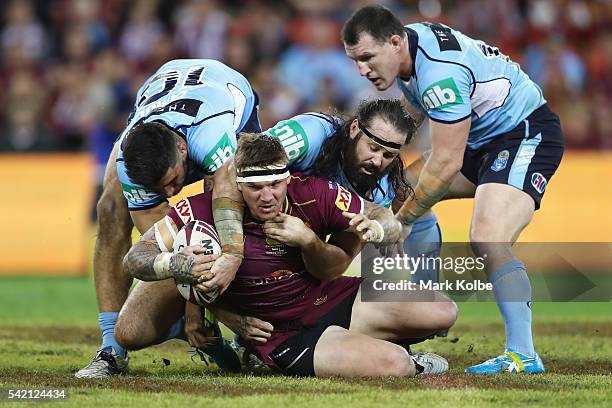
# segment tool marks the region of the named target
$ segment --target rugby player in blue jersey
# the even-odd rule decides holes
[[[506,349],[503,354],[467,369],[470,374],[490,374],[511,371],[539,373],[544,371],[544,366],[533,345],[531,323],[531,288],[524,264],[513,254],[512,245],[538,209],[547,184],[559,165],[564,148],[559,118],[548,107],[540,89],[521,69],[497,48],[440,24],[420,23],[403,26],[389,10],[381,6],[366,6],[356,11],[342,28],[342,39],[347,55],[356,62],[359,72],[382,91],[397,83],[402,91],[407,107],[416,118],[428,118],[432,148],[429,155],[411,167],[418,176],[415,194],[404,203],[396,216],[408,227],[442,198],[474,197],[475,201],[470,233],[473,248],[478,255],[487,254],[487,271],[497,303],[505,322]]]
[[[287,152],[291,169],[336,181],[342,186],[358,193],[362,198],[388,208],[399,208],[406,196],[410,194],[411,188],[405,177],[404,167],[399,152],[402,146],[410,143],[415,131],[414,123],[399,100],[384,99],[364,100],[359,106],[355,115],[346,119],[340,117],[313,112],[301,114],[277,124],[265,132],[281,141]],[[431,211],[418,219],[404,244],[404,250],[407,254],[417,257],[422,254],[435,257],[439,254],[441,236],[436,217]],[[422,266],[415,271],[413,281],[438,281],[438,272],[437,268]]]
[[[123,271],[121,260],[130,247],[132,226],[136,226],[141,233],[146,231],[156,222],[164,217],[169,209],[167,198],[177,194],[183,186],[213,174],[234,152],[236,147],[236,135],[243,131],[260,131],[257,97],[245,77],[218,61],[197,59],[171,61],[165,64],[145,82],[138,92],[133,111],[126,128],[116,142],[106,168],[103,193],[97,205],[99,227],[94,254],[94,275],[99,311],[99,322],[103,337],[101,347],[90,364],[75,374],[81,378],[103,377],[128,371],[127,352],[115,341],[114,332],[118,313],[125,301],[133,279]],[[213,268],[217,290],[223,290],[232,280],[242,258],[242,211],[233,203],[217,193],[213,202],[216,226],[223,245],[224,255],[216,261]],[[182,332],[183,328],[177,325],[175,332]]]

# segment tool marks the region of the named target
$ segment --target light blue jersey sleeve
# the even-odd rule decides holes
[[[292,171],[297,172],[309,173],[314,165],[324,143],[328,138],[332,137],[336,129],[334,123],[342,125],[343,121],[339,118],[319,113],[310,112],[310,113],[301,114],[280,122],[264,132],[269,135],[278,138],[283,145],[289,159],[289,165]]]
[[[145,82],[138,92],[133,112],[128,125],[118,140],[119,144],[133,127],[140,123],[161,122],[175,131],[186,140],[189,159],[196,164],[196,168],[186,176],[186,185],[201,179],[208,174],[212,174],[236,151],[236,136],[247,124],[256,106],[256,97],[249,83],[242,75],[216,60],[190,59],[169,61]],[[130,211],[151,208],[164,201],[164,197],[130,180],[126,172],[121,149],[117,161],[117,171]]]

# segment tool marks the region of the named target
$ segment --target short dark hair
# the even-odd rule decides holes
[[[394,15],[390,10],[383,6],[377,5],[369,5],[361,8],[354,13],[344,25],[341,34],[343,42],[350,46],[356,45],[359,41],[360,35],[364,32],[369,33],[377,42],[385,42],[390,36],[397,35],[403,37],[405,33],[403,25]]]
[[[274,164],[288,164],[288,159],[285,150],[278,139],[265,134],[245,133],[241,133],[238,142],[236,152],[234,156],[234,164],[237,169],[248,167],[259,167],[268,166]]]
[[[352,121],[356,118],[361,124],[367,128],[375,117],[379,117],[391,125],[398,131],[406,135],[405,145],[410,142],[416,131],[416,125],[404,107],[399,99],[374,99],[362,101],[359,105],[357,115],[350,118],[342,124],[339,120],[334,118],[335,133],[325,141],[317,157],[312,171],[313,175],[339,182],[337,175],[338,162],[342,162],[344,150],[350,145],[350,128]],[[403,163],[399,154],[391,163],[388,168],[389,180],[393,189],[402,196],[412,195],[412,188],[404,178],[403,169]]]
[[[153,190],[157,188],[160,181],[166,174],[169,168],[177,164],[178,154],[177,142],[174,131],[165,125],[155,122],[136,125],[133,129],[131,129],[122,144],[123,157],[125,164],[127,174],[132,181]]]

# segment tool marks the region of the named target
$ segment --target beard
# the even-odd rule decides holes
[[[389,173],[391,166],[389,166],[383,171],[373,166],[363,166],[359,164],[356,154],[355,147],[357,140],[355,142],[349,143],[344,153],[344,161],[343,166],[344,174],[355,190],[361,197],[368,198],[368,194],[373,192],[374,189],[378,186],[379,180]],[[365,174],[361,171],[364,169],[372,173],[371,175]]]

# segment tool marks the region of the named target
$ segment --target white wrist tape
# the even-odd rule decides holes
[[[380,243],[383,239],[385,234],[384,230],[382,226],[379,222],[375,220],[371,220],[373,228],[370,230],[372,231],[374,235],[372,237],[370,241],[376,243]]]
[[[169,270],[170,260],[173,255],[173,253],[166,252],[162,252],[156,256],[153,267],[156,274],[160,277],[168,277],[170,272]]]

